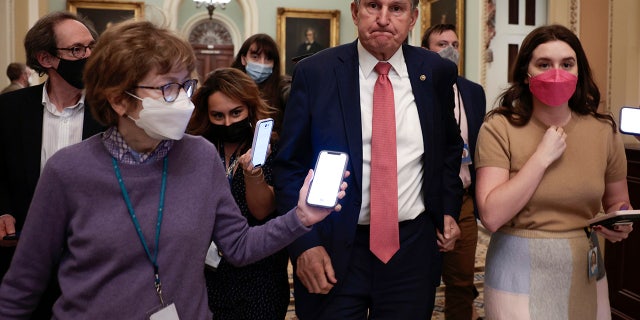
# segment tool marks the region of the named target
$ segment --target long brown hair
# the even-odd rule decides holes
[[[498,107],[488,113],[487,117],[497,114],[503,114],[514,126],[522,126],[528,123],[532,115],[533,99],[527,82],[528,76],[528,67],[534,50],[541,44],[558,40],[567,43],[576,53],[578,72],[578,81],[576,89],[568,104],[572,111],[582,115],[590,115],[609,122],[615,133],[616,125],[611,115],[599,113],[597,109],[600,101],[600,92],[593,79],[591,70],[584,50],[578,38],[572,31],[561,25],[550,25],[537,28],[527,35],[523,41],[511,71],[513,81],[510,87],[498,98],[500,102]]]
[[[261,98],[259,89],[253,80],[243,72],[234,68],[219,68],[208,74],[205,81],[197,90],[192,98],[195,108],[193,115],[187,128],[188,133],[196,135],[202,135],[208,132],[211,126],[209,118],[209,108],[208,101],[210,96],[219,91],[228,97],[239,101],[247,106],[249,114],[248,117],[251,124],[254,128],[257,121],[263,119],[276,116],[279,111],[268,105],[265,100]],[[277,133],[274,131],[272,135],[272,144],[277,138]]]

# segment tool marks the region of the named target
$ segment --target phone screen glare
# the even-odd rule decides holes
[[[346,159],[346,154],[339,154],[321,153],[320,158],[317,165],[312,184],[312,189],[309,195],[309,203],[325,206],[331,206],[335,203],[338,190],[341,182]]]
[[[640,134],[640,108],[622,107],[620,115],[620,128],[621,132],[635,134]]]
[[[256,141],[253,152],[253,157],[254,157],[252,161],[254,165],[260,165],[264,164],[270,139],[271,132],[271,128],[270,128],[273,124],[272,120],[271,122],[262,122],[257,130],[257,134]]]

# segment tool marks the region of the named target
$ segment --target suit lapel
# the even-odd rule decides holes
[[[458,90],[459,92],[464,105],[463,105],[467,119],[469,119],[473,117],[473,113],[472,113],[468,110],[473,110],[473,97],[472,97],[469,89],[464,82],[464,81],[459,78],[458,78],[457,82],[456,80]]]
[[[428,115],[434,115],[433,108],[433,99],[434,95],[432,83],[433,79],[432,68],[430,67],[411,50],[411,47],[404,45],[403,50],[404,56],[415,101],[420,121],[422,132],[425,156],[432,154],[428,148],[435,144],[431,139],[435,136],[432,134],[428,134],[428,132],[433,132],[434,125],[434,117]]]
[[[483,103],[477,104],[475,100],[478,99],[483,99],[482,97],[477,95],[477,92],[473,92],[471,84],[467,82],[468,80],[462,78],[458,78],[457,84],[463,102],[464,110],[467,120],[469,147],[470,145],[472,153],[475,149],[475,142],[477,138],[477,133],[483,121],[484,111],[482,107]],[[479,106],[482,110],[478,110]]]
[[[354,175],[353,179],[360,188],[362,180],[362,135],[359,90],[359,64],[357,50],[357,40],[350,45],[337,57],[341,63],[337,64],[334,70],[338,87],[340,103],[345,123],[345,130],[348,143],[349,153]]]
[[[44,85],[41,85],[33,87],[23,95],[25,101],[20,106],[25,108],[24,115],[20,120],[22,121],[20,128],[21,132],[20,136],[22,140],[24,148],[25,174],[28,185],[35,185],[39,177],[40,169],[42,142],[42,131],[44,106],[42,104],[42,94]]]

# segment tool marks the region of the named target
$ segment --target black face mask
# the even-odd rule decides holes
[[[68,60],[60,58],[59,57],[60,61],[57,70],[56,70],[65,81],[74,87],[80,89],[84,89],[83,76],[83,70],[85,65],[87,61],[87,58],[76,60]]]
[[[206,139],[215,144],[216,142],[239,143],[251,138],[253,134],[253,130],[248,117],[247,118],[238,122],[232,124],[228,126],[211,124],[210,130],[204,135]]]

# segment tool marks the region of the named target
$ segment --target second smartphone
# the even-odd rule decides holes
[[[260,120],[256,123],[252,145],[252,155],[251,160],[254,167],[259,167],[265,164],[268,149],[274,124],[274,120],[271,118],[268,118]]]

